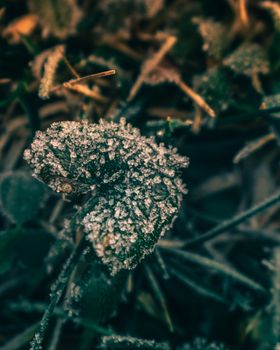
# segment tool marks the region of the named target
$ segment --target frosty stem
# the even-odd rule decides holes
[[[256,215],[274,205],[280,202],[280,191],[274,195],[266,199],[265,200],[249,209],[242,212],[231,219],[224,222],[198,237],[191,240],[187,242],[184,246],[186,248],[192,248],[197,246],[225,232],[226,231],[231,229],[239,224],[244,221]]]
[[[31,344],[31,350],[38,350],[42,349],[42,343],[44,339],[44,335],[47,329],[50,317],[53,315],[54,309],[58,303],[62,295],[67,284],[68,280],[80,257],[85,247],[85,242],[86,244],[85,238],[83,238],[72,253],[65,263],[61,272],[56,282],[55,287],[51,294],[51,300],[41,320],[39,328],[35,335]]]
[[[86,239],[87,238],[83,237],[67,260],[63,267],[55,284],[54,288],[51,293],[51,299],[49,304],[41,320],[39,328],[34,337],[31,343],[31,350],[41,350],[44,337],[50,318],[52,315],[56,306],[60,300],[61,297],[65,289],[72,272],[79,260],[86,246]],[[94,197],[89,199],[82,209],[75,214],[71,220],[67,229],[65,230],[68,235],[74,234],[80,226],[80,222],[83,217],[90,207],[91,208],[96,202],[96,198]]]

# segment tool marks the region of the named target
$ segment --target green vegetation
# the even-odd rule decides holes
[[[61,350],[119,349],[206,350],[280,350],[280,252],[279,248],[280,178],[280,5],[278,1],[258,0],[62,0],[12,0],[0,2],[0,308],[0,350],[32,349]]]

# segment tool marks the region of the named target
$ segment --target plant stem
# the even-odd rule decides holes
[[[55,308],[59,301],[65,289],[72,272],[80,258],[86,246],[86,238],[83,236],[79,243],[74,250],[64,265],[56,282],[51,292],[50,298],[51,298],[50,302],[41,320],[40,324],[39,329],[36,333],[31,343],[31,350],[41,350],[44,337],[49,321],[49,320],[53,313]],[[80,223],[82,219],[96,203],[98,198],[92,196],[84,205],[72,218],[67,228],[65,229],[64,234],[69,236],[78,230]]]
[[[51,300],[41,320],[39,328],[34,337],[31,343],[31,350],[41,350],[44,337],[50,318],[54,311],[55,307],[58,303],[62,295],[72,271],[76,265],[85,247],[86,240],[83,238],[72,253],[64,265],[62,270],[56,282],[53,290],[51,294]]]
[[[189,241],[183,246],[186,248],[195,247],[223,233],[228,230],[232,229],[232,228],[265,210],[274,205],[280,202],[280,192],[277,192],[276,194],[266,199],[265,200],[249,209],[242,212],[231,219],[227,220],[205,233],[196,238]]]

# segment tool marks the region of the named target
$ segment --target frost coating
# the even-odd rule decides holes
[[[97,202],[81,221],[88,239],[92,243],[96,253],[109,268],[113,275],[122,269],[133,269],[141,259],[152,251],[157,241],[171,226],[177,215],[185,188],[180,178],[180,168],[188,166],[188,159],[177,154],[176,149],[166,148],[163,144],[157,145],[153,138],[148,138],[140,135],[139,130],[127,124],[123,118],[120,123],[106,122],[101,120],[99,124],[90,124],[86,122],[62,122],[54,123],[44,132],[38,132],[30,148],[24,152],[24,156],[33,169],[35,176],[45,182],[55,191],[66,193],[85,193],[93,190],[93,195],[97,197]]]

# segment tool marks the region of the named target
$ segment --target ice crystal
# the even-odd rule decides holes
[[[157,145],[153,139],[141,136],[139,130],[126,123],[122,118],[120,123],[106,122],[101,120],[99,124],[90,124],[86,122],[75,122],[71,121],[54,123],[44,132],[38,131],[30,148],[24,152],[24,156],[33,169],[34,176],[45,182],[55,191],[65,193],[84,193],[91,192],[96,198],[95,204],[91,207],[81,221],[84,230],[97,255],[110,269],[113,275],[122,269],[133,269],[139,261],[152,251],[157,241],[171,226],[177,215],[185,188],[180,178],[180,168],[188,166],[188,159],[177,154],[177,150],[172,148],[166,148],[163,144]]]

